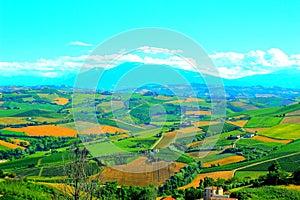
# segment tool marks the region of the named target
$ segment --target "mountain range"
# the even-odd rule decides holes
[[[205,74],[200,74],[196,72],[166,66],[156,65],[146,65],[140,68],[141,63],[124,63],[108,70],[104,70],[100,68],[96,68],[80,73],[79,77],[76,73],[69,73],[59,77],[44,77],[39,75],[35,75],[28,72],[29,74],[7,77],[0,74],[0,86],[7,86],[11,85],[22,86],[49,85],[58,85],[74,86],[75,81],[80,82],[79,87],[97,87],[98,89],[109,90],[113,90],[114,88],[121,89],[137,87],[145,83],[154,83],[164,85],[171,85],[175,84],[177,85],[191,83],[206,84],[205,80],[209,80],[211,82],[218,81],[218,78]],[[234,86],[249,87],[253,86],[274,87],[300,89],[300,70],[281,70],[273,73],[256,75],[235,79],[229,79],[221,78],[225,86]],[[98,80],[101,74],[101,78],[98,85]]]

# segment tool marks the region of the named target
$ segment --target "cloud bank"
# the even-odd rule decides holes
[[[183,58],[178,56],[183,51],[179,50],[172,50],[153,47],[142,47],[128,54],[96,55],[62,56],[55,59],[39,59],[35,62],[0,62],[0,68],[2,76],[16,76],[22,74],[31,73],[46,77],[54,77],[63,76],[69,73],[76,73],[82,66],[90,68],[97,67],[111,68],[116,66],[125,62],[139,62],[147,64],[163,64],[186,70],[195,70],[193,65],[197,66],[197,64],[193,58]],[[296,69],[300,70],[300,54],[287,55],[281,50],[277,48],[272,48],[266,51],[258,50],[252,50],[246,53],[234,52],[213,52],[209,56],[215,64],[222,78],[233,79],[260,74],[266,74],[283,69]],[[90,44],[79,42],[71,42],[75,45],[86,46],[92,46]]]

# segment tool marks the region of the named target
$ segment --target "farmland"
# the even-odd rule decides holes
[[[0,165],[0,169],[29,179],[59,184],[65,174],[65,166],[70,158],[69,145],[75,141],[87,149],[89,154],[87,165],[92,168],[103,167],[103,181],[118,181],[119,185],[132,185],[146,186],[152,183],[157,187],[170,181],[172,176],[180,177],[189,168],[188,165],[198,164],[202,167],[190,177],[185,179],[185,184],[181,184],[180,189],[199,186],[200,179],[205,177],[229,179],[234,176],[240,180],[257,178],[265,174],[273,160],[280,156],[299,152],[299,104],[291,104],[281,105],[282,102],[290,102],[280,98],[240,99],[228,102],[228,115],[225,120],[215,116],[211,119],[213,105],[206,98],[182,97],[174,97],[162,95],[153,96],[140,93],[131,95],[125,94],[116,94],[112,96],[105,94],[95,94],[96,98],[93,102],[94,95],[86,93],[76,94],[78,98],[73,103],[72,94],[61,90],[52,89],[49,96],[47,90],[35,90],[26,94],[4,93],[1,99],[0,111],[0,160],[4,160]],[[291,173],[299,164],[299,155],[278,158],[281,167]],[[80,117],[74,122],[73,115],[77,113]],[[95,112],[89,106],[92,102],[95,104]],[[220,131],[219,135],[216,130]]]
[[[300,125],[298,124],[280,124],[282,125],[277,125],[265,131],[263,131],[260,133],[261,135],[273,138],[280,139],[290,139],[294,140],[299,138],[300,134]]]
[[[5,130],[24,133],[29,136],[55,136],[57,137],[62,136],[69,137],[67,136],[72,136],[72,137],[76,136],[77,132],[74,130],[57,126],[49,125],[44,125],[42,126],[32,126],[21,128],[7,128],[3,129]]]

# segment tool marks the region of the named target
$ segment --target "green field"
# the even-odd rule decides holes
[[[237,171],[234,175],[234,177],[242,179],[247,178],[257,178],[261,176],[265,175],[269,172],[267,171]]]
[[[98,143],[89,144],[85,144],[86,148],[88,148],[92,155],[95,156],[109,155],[125,151],[123,150],[122,149],[117,147],[114,143],[106,142],[96,142]]]
[[[278,161],[282,169],[286,171],[292,172],[296,170],[299,167],[300,163],[300,155],[298,154],[296,155],[295,155],[283,158],[278,159]],[[273,161],[268,161],[270,162],[267,162],[253,166],[246,168],[245,168],[240,171],[268,171],[268,167],[272,165]]]
[[[279,117],[254,117],[250,119],[245,126],[245,128],[254,128],[271,127],[279,124],[283,118]]]
[[[269,130],[263,131],[259,134],[261,135],[273,138],[280,139],[290,139],[295,140],[300,138],[300,124],[282,124],[271,127]]]

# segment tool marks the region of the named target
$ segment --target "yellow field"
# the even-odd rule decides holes
[[[164,104],[171,104],[182,103],[185,101],[183,100],[174,100],[172,101],[164,102]]]
[[[27,124],[31,123],[29,122],[24,118],[20,117],[3,117],[1,118],[0,119],[0,123],[1,125],[5,125],[12,124],[10,125],[21,124]]]
[[[24,150],[25,148],[21,146],[18,146],[18,145],[7,142],[0,140],[0,145],[10,148],[14,149],[19,148]]]
[[[300,116],[288,116],[290,117],[285,117],[281,122],[280,124],[300,124]]]
[[[253,139],[262,141],[267,142],[274,142],[286,144],[291,142],[294,140],[283,140],[275,139],[267,137],[261,136],[254,136]]]
[[[280,186],[278,187],[282,187],[290,189],[293,189],[300,190],[300,185],[296,185],[290,184],[292,185],[284,186]]]
[[[77,135],[77,131],[71,129],[58,126],[50,125],[45,125],[41,126],[31,126],[20,128],[6,128],[3,130],[7,130],[19,132],[23,132],[28,135],[31,136],[53,136],[57,137],[62,136],[71,136],[73,137]]]
[[[159,95],[155,97],[155,99],[164,100],[168,100],[172,98],[172,97],[160,95]]]
[[[246,131],[254,133],[255,132],[259,133],[267,130],[271,128],[244,128]]]
[[[54,104],[55,103],[58,105],[66,105],[69,101],[69,99],[65,98],[57,97],[59,98],[55,98],[54,100]]]
[[[207,111],[199,110],[197,111],[186,111],[186,115],[211,115],[211,111],[209,110]]]
[[[220,123],[221,122],[213,121],[200,121],[198,122],[194,122],[193,125],[196,126],[204,126],[216,124]]]
[[[186,100],[184,101],[188,103],[189,102],[204,102],[204,99],[196,98],[192,98],[190,97],[186,99]]]
[[[243,127],[247,124],[248,120],[239,120],[237,121],[227,121],[227,122],[236,126]]]
[[[211,167],[212,164],[218,165],[219,162],[221,166],[224,165],[238,162],[243,161],[246,159],[242,156],[238,156],[238,155],[236,156],[232,156],[228,157],[213,161],[209,162],[207,162],[203,163],[203,167]]]
[[[215,180],[219,179],[217,178],[227,179],[232,178],[234,174],[234,172],[232,171],[219,171],[217,172],[212,172],[208,173],[198,174],[194,180],[189,184],[179,188],[180,189],[186,189],[192,187],[199,187],[200,180],[204,180],[205,177],[213,178]]]
[[[115,127],[107,125],[100,125],[102,126],[93,127],[79,132],[82,134],[103,134],[107,133],[114,134],[117,132],[122,133],[127,133],[130,131],[122,129]]]
[[[40,184],[52,187],[62,192],[66,192],[68,194],[73,194],[74,192],[74,188],[68,185],[60,183],[52,183],[42,182],[38,182],[38,184]]]
[[[177,172],[184,167],[183,163],[174,162],[172,163],[168,163],[164,161],[157,162],[156,164],[152,163],[150,164],[146,164],[147,158],[141,157],[130,163],[126,165],[122,165],[114,166],[114,168],[110,167],[104,167],[103,177],[105,181],[117,181],[121,185],[126,185],[128,186],[132,184],[142,186],[146,186],[150,184],[157,186],[163,183]]]
[[[187,127],[189,128],[184,128],[176,131],[164,133],[163,136],[163,137],[160,141],[155,147],[156,148],[165,148],[169,146],[176,138],[185,137],[189,136],[190,134],[191,136],[194,135],[197,131],[202,130],[196,127]]]

